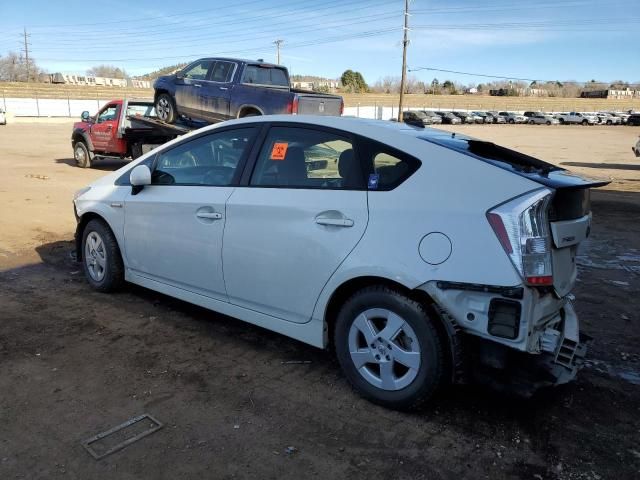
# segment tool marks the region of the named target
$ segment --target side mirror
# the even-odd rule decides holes
[[[143,189],[145,185],[151,185],[151,171],[147,165],[139,165],[132,169],[130,176],[130,182],[132,186],[132,194],[135,195]]]
[[[86,122],[90,120],[90,115],[89,111],[83,111],[81,114],[81,120]]]
[[[184,73],[181,71],[180,71],[175,74],[176,79],[180,80],[184,79]]]

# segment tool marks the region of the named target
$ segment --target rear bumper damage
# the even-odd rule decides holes
[[[453,379],[457,382],[469,380],[489,384],[495,388],[524,396],[530,396],[543,387],[565,384],[573,380],[582,366],[587,350],[586,344],[591,338],[580,334],[578,318],[571,302],[572,296],[560,298],[550,292],[544,294],[535,289],[523,287],[510,288],[440,282],[431,282],[423,287],[456,324],[459,343],[463,344],[464,375]]]

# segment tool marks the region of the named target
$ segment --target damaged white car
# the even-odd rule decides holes
[[[591,229],[590,188],[607,184],[587,180],[547,163],[488,142],[440,131],[387,122],[334,117],[266,116],[231,121],[204,128],[167,143],[77,193],[74,202],[77,221],[77,256],[93,289],[107,292],[131,282],[292,337],[320,348],[333,347],[348,380],[366,398],[391,408],[408,409],[422,404],[444,383],[489,379],[528,394],[543,385],[566,383],[575,377],[585,352],[570,294],[576,280],[576,251]]]

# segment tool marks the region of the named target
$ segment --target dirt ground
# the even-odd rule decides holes
[[[640,163],[630,152],[640,129],[629,127],[461,126],[453,129],[488,139],[588,174],[613,179],[612,185],[593,195],[594,232],[579,256],[580,276],[575,294],[584,332],[594,337],[587,365],[576,382],[522,401],[476,386],[455,386],[442,393],[423,411],[409,415],[370,405],[351,391],[331,354],[133,285],[112,296],[91,291],[71,256],[74,225],[71,202],[73,192],[121,163],[110,163],[88,171],[76,168],[70,158],[70,123],[56,124],[15,124],[0,128],[0,398],[0,478],[66,478],[79,479],[278,478],[493,479],[631,479],[640,477],[640,224]],[[149,413],[165,425],[161,430],[97,462],[83,448],[80,442],[142,413]]]

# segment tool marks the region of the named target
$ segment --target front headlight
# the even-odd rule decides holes
[[[74,201],[87,192],[92,188],[90,187],[85,187],[75,192],[73,198]]]

